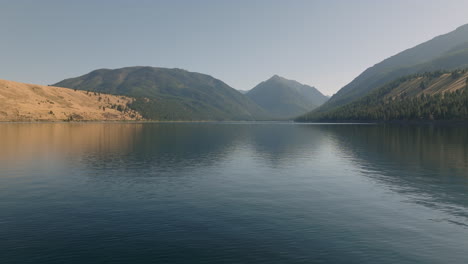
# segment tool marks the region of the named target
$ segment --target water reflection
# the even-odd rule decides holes
[[[404,194],[412,201],[433,207],[450,208],[451,213],[468,218],[467,210],[468,204],[468,127],[436,126],[360,125],[305,125],[283,124],[230,124],[220,123],[178,124],[136,123],[128,124],[122,123],[108,124],[96,123],[76,124],[0,124],[0,164],[3,169],[29,163],[34,164],[44,159],[55,163],[77,161],[88,170],[95,171],[130,169],[139,170],[141,175],[156,176],[168,169],[184,171],[213,166],[222,161],[233,159],[235,155],[244,155],[275,168],[285,168],[293,166],[300,166],[304,162],[332,149],[332,155],[343,155],[355,165],[367,177],[385,184],[392,190]]]
[[[313,156],[320,152],[329,151],[331,145],[335,146],[338,152],[348,155],[370,170],[383,171],[397,171],[414,170],[430,175],[467,177],[468,163],[468,127],[430,126],[328,125],[260,124],[227,124],[223,123],[193,124],[163,124],[151,123],[147,124],[135,123],[130,124],[114,123],[92,123],[80,124],[0,124],[0,161],[5,167],[9,162],[48,158],[80,157],[85,159],[89,157],[99,159],[98,163],[104,163],[119,156],[125,163],[127,158],[138,160],[140,164],[164,166],[170,159],[171,165],[183,166],[188,163],[202,165],[228,158],[235,151],[240,148],[249,149],[258,158],[273,165],[280,165],[305,156]],[[408,181],[415,178],[408,176]]]
[[[93,152],[98,153],[102,156],[116,152],[126,152],[130,151],[137,138],[140,137],[143,124],[114,124],[110,123],[106,124],[92,123],[83,124],[75,123],[60,123],[52,124],[46,123],[38,124],[4,123],[0,125],[0,164],[6,166],[9,162],[33,160],[51,158],[61,159],[65,156],[73,156],[78,157],[86,155]]]
[[[260,123],[179,123],[111,124],[87,123],[83,124],[0,124],[0,238],[0,255],[20,263],[51,263],[51,258],[61,263],[106,262],[156,262],[187,263],[187,256],[194,256],[188,262],[293,263],[316,262],[331,263],[346,263],[350,259],[358,263],[444,263],[465,263],[468,190],[467,128],[455,127],[357,125],[307,125]]]
[[[226,157],[238,143],[242,139],[243,131],[235,130],[226,126],[207,124],[164,124],[151,123],[144,124],[134,141],[129,153],[116,152],[111,155],[95,155],[91,156],[87,159],[88,165],[94,168],[104,168],[109,164],[113,164],[117,166],[126,168],[131,167],[146,171],[146,175],[157,175],[159,170],[170,169],[182,170],[189,169],[194,166],[198,167],[209,166]],[[118,159],[118,163],[113,162]]]
[[[326,144],[326,135],[319,129],[312,128],[308,126],[289,124],[272,124],[256,125],[249,127],[247,132],[249,136],[248,140],[249,148],[253,149],[257,156],[264,160],[262,162],[268,162],[275,167],[279,166],[296,165],[290,163],[295,163],[299,157],[299,159],[305,156],[312,156],[322,149],[327,147],[323,145]]]
[[[363,174],[377,182],[386,184],[392,190],[405,195],[409,201],[421,204],[433,208],[444,210],[453,215],[463,217],[465,222],[468,218],[468,127],[438,126],[377,125],[367,126],[355,125],[357,126],[320,126],[319,129],[330,135],[339,150],[352,158]]]

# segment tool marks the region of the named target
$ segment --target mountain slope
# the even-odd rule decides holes
[[[422,73],[427,71],[446,70],[468,67],[468,24],[458,28],[454,31],[444,35],[439,36],[431,40],[404,51],[381,62],[367,69],[350,83],[337,92],[331,99],[318,110],[324,112],[334,108],[334,107],[346,104],[389,82],[401,77],[417,73]]]
[[[401,78],[388,84],[353,102],[336,108],[330,111],[324,112],[313,112],[298,118],[298,121],[384,121],[407,120],[468,120],[468,70],[456,70],[449,72],[444,72],[440,71],[436,72],[413,75]]]
[[[4,80],[0,80],[0,121],[56,121],[73,120],[77,121],[84,120],[136,120],[142,118],[138,113],[127,108],[127,104],[134,100],[128,97],[77,91],[65,88],[27,84]]]
[[[145,118],[156,120],[252,120],[265,118],[265,112],[248,98],[221,81],[207,75],[178,69],[173,69],[149,67],[129,67],[113,70],[105,69],[97,70],[79,77],[63,80],[55,85],[76,89],[126,95],[139,98],[130,106],[142,113]]]
[[[271,78],[259,84],[247,93],[246,95],[265,110],[268,111],[271,116],[278,119],[291,118],[301,115],[319,106],[328,100],[328,98],[318,91],[316,88],[301,84],[298,82],[292,80],[288,80],[276,75]]]

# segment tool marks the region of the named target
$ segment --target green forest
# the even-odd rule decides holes
[[[468,78],[465,77],[467,70],[458,70],[450,72],[439,71],[414,75],[403,77],[382,87],[372,92],[368,95],[362,98],[343,106],[338,107],[330,111],[322,112],[312,112],[307,115],[298,118],[297,121],[307,122],[308,121],[330,122],[345,121],[386,121],[425,120],[429,121],[438,120],[468,120]],[[461,78],[464,78],[464,87],[453,92],[425,93],[424,90],[428,88],[428,83],[434,83],[443,75],[449,73],[453,82],[457,81]],[[421,79],[418,86],[412,89],[423,91],[421,95],[415,96],[411,96],[406,93],[402,93],[397,96],[389,96],[395,89],[416,78]]]

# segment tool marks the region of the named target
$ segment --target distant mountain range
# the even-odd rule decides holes
[[[288,119],[296,117],[314,109],[328,100],[328,97],[325,96],[315,88],[307,85],[302,84],[296,81],[286,79],[275,74],[274,76],[258,85],[246,93],[249,98],[268,112],[270,116],[277,118]]]
[[[128,67],[114,70],[106,69],[96,70],[79,77],[67,79],[50,86],[18,83],[12,81],[0,80],[0,103],[4,106],[0,114],[0,121],[68,121],[115,120],[194,121],[237,120],[278,120],[291,119],[314,108],[328,99],[314,88],[276,76],[260,84],[244,94],[230,87],[223,82],[208,75],[191,72],[185,70],[149,67]]]
[[[276,75],[247,92],[235,90],[223,82],[208,75],[177,69],[146,67],[128,67],[114,70],[104,69],[96,70],[79,77],[67,79],[53,85],[87,91],[129,96],[137,99],[128,106],[138,112],[146,119],[153,120],[267,120],[291,119],[308,112],[324,103],[328,98],[319,92],[316,88],[301,84],[295,81],[285,79]]]
[[[247,97],[223,82],[208,75],[186,71],[181,69],[175,69],[148,67],[129,67],[114,70],[104,69],[96,70],[79,77],[67,79],[54,85],[88,91],[94,91],[112,94],[125,95],[137,98],[130,106],[142,114],[146,119],[157,120],[260,120],[269,118],[266,112]]]
[[[449,33],[435,38],[391,57],[369,68],[330,98],[313,87],[275,75],[248,91],[238,91],[219,80],[208,75],[179,69],[148,67],[129,67],[118,69],[100,69],[81,76],[64,80],[55,84],[57,87],[30,85],[0,80],[0,102],[4,108],[0,112],[0,121],[55,120],[135,120],[141,119],[165,121],[240,120],[283,120],[296,118],[297,121],[350,121],[355,120],[370,121],[415,120],[468,120],[468,55],[468,25],[464,25]]]

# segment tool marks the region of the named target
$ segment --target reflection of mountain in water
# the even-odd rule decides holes
[[[106,175],[109,179],[118,175],[127,176],[126,169],[132,174],[147,177],[162,175],[179,175],[178,172],[204,171],[210,167],[224,161],[238,158],[240,154],[256,160],[252,163],[254,169],[266,163],[270,168],[278,168],[285,171],[326,151],[334,155],[346,154],[362,174],[400,193],[404,193],[408,199],[433,207],[442,204],[442,208],[448,208],[447,204],[451,206],[451,213],[468,216],[468,200],[465,196],[468,192],[468,127],[418,126],[336,125],[253,124],[198,123],[161,124],[157,123],[135,124],[113,124],[89,123],[85,124],[0,124],[0,165],[4,168],[23,164],[34,167],[34,161],[46,160],[55,167],[62,162],[78,162],[77,172],[88,171],[88,176],[99,177]]]
[[[274,165],[284,164],[290,162],[294,162],[295,158],[313,153],[320,150],[321,146],[323,146],[325,136],[323,132],[313,126],[289,124],[264,124],[262,125],[253,125],[248,128],[249,140],[249,145],[257,154],[256,156],[260,157],[265,161],[269,162]]]
[[[364,125],[354,125],[350,126],[320,126],[319,128],[333,137],[340,151],[351,155],[364,174],[380,182],[384,182],[391,189],[406,195],[410,200],[432,207],[440,207],[455,215],[468,217],[468,200],[466,196],[468,192],[468,127],[432,126]]]
[[[51,158],[56,158],[60,159],[66,156],[79,157],[89,153],[98,152],[104,155],[115,152],[125,152],[130,150],[135,140],[141,132],[142,124],[108,123],[42,123],[36,124],[22,123],[0,124],[0,162],[44,159]]]
[[[111,163],[115,163],[115,159],[119,159],[116,165],[122,167],[138,164],[138,169],[155,170],[160,170],[165,168],[172,169],[189,169],[194,166],[208,166],[224,158],[235,146],[237,141],[241,139],[243,135],[243,131],[234,129],[228,126],[214,124],[180,123],[176,124],[168,123],[150,123],[142,125],[142,128],[135,139],[129,153],[114,153],[114,156],[107,156],[93,157],[88,160],[91,166],[95,167],[106,166]],[[115,156],[125,155],[125,158]]]
[[[88,165],[98,169],[107,167],[111,164],[122,167],[139,164],[139,169],[145,170],[146,175],[157,175],[163,168],[182,170],[209,166],[224,159],[229,159],[236,149],[246,147],[257,153],[256,157],[275,165],[281,163],[292,161],[296,155],[301,155],[305,152],[310,153],[312,149],[318,149],[321,137],[321,131],[314,129],[309,129],[305,126],[288,124],[210,123],[149,123],[143,125],[136,136],[132,140],[132,147],[123,152],[101,155],[97,158],[91,156],[85,161]],[[123,154],[126,157],[118,157]]]

